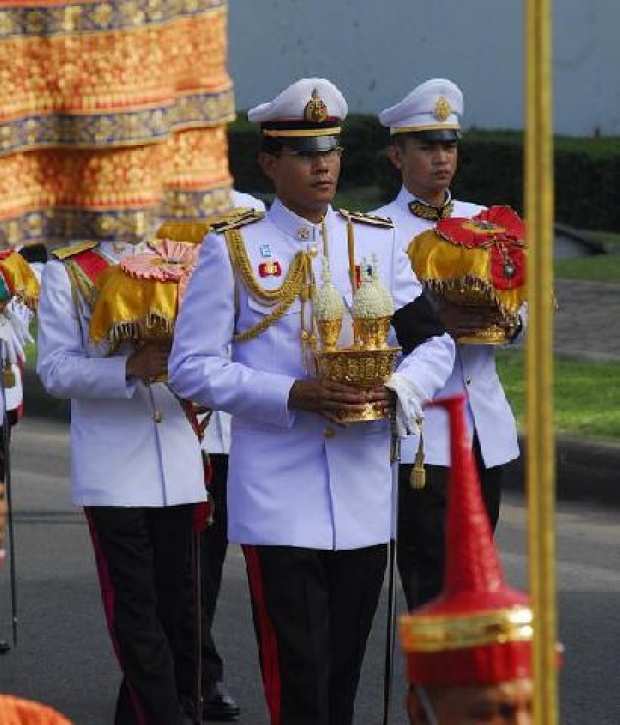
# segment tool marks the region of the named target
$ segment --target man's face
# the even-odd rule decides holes
[[[437,725],[533,725],[533,687],[531,679],[521,679],[486,687],[441,688],[429,689],[427,692],[434,711]],[[416,694],[411,692],[408,701],[408,709],[412,725],[425,725],[429,722]]]
[[[273,181],[277,197],[290,209],[297,214],[314,222],[319,221],[322,217],[326,208],[331,202],[336,191],[340,170],[341,147],[337,147],[329,151],[305,154],[285,146],[279,154],[260,153],[259,160],[261,167],[268,177]]]
[[[456,172],[458,152],[458,141],[430,142],[414,136],[406,136],[390,146],[388,152],[390,159],[396,168],[400,170],[405,188],[417,197],[431,204],[441,204]]]

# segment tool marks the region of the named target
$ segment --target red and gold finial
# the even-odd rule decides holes
[[[455,396],[436,401],[433,405],[445,407],[450,417],[451,457],[448,498],[445,583],[443,593],[430,603],[401,618],[401,640],[407,656],[410,682],[427,686],[464,686],[490,684],[531,676],[531,652],[533,632],[532,612],[526,595],[507,586],[482,499],[478,477],[465,425],[463,396]]]

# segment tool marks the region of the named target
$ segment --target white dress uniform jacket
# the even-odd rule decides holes
[[[466,416],[470,436],[477,431],[484,463],[487,468],[503,464],[519,456],[516,423],[496,370],[494,345],[457,345],[454,367],[446,384],[437,397],[465,392],[467,400]],[[435,222],[417,217],[409,209],[409,203],[417,199],[403,187],[394,201],[378,209],[373,213],[392,219],[401,248],[406,251],[414,237],[434,227]],[[450,442],[448,420],[442,409],[427,409],[424,416],[423,431],[425,462],[432,465],[450,466]],[[485,207],[455,200],[452,217],[472,217],[483,211]],[[418,436],[410,436],[403,441],[401,456],[403,463],[412,463],[417,449]]]
[[[15,384],[5,387],[3,380],[0,398],[0,425],[3,419],[5,411],[15,411],[23,404],[23,390],[22,369],[25,364],[25,345],[32,341],[29,329],[32,313],[26,305],[14,297],[0,313],[0,355],[2,359],[2,367],[10,368]]]
[[[137,380],[127,381],[125,377],[126,362],[130,349],[127,344],[111,356],[106,355],[105,346],[94,346],[89,339],[90,307],[81,299],[77,310],[68,275],[62,262],[56,260],[47,262],[43,276],[39,307],[38,372],[47,391],[57,397],[71,399],[71,431],[73,502],[80,506],[159,507],[197,502],[205,499],[204,477],[199,443],[178,401],[163,383],[146,386]],[[102,243],[99,248],[110,261],[117,262],[125,254],[143,251],[132,245]]]
[[[222,411],[213,411],[205,433],[202,446],[207,453],[214,454],[223,454],[228,455],[230,448],[231,430],[231,423],[230,416]],[[258,211],[265,211],[265,205],[263,201],[249,194],[233,189],[232,194],[232,198],[234,207],[238,208],[242,207],[254,209]]]
[[[360,423],[344,427],[333,425],[317,414],[288,410],[288,394],[295,380],[310,377],[304,368],[300,335],[301,302],[297,298],[285,315],[252,340],[233,342],[233,333],[245,331],[260,322],[271,310],[248,295],[244,286],[236,282],[223,235],[213,234],[206,237],[178,320],[170,363],[171,386],[184,398],[233,414],[228,486],[229,538],[234,542],[259,545],[286,545],[328,550],[357,548],[386,542],[390,537],[391,519],[390,433],[387,421]],[[255,277],[264,288],[280,287],[295,253],[303,249],[311,255],[315,279],[321,279],[322,227],[297,216],[276,200],[264,219],[241,229]],[[382,281],[391,292],[397,309],[415,297],[418,291],[407,258],[395,244],[393,229],[355,224],[356,261],[378,255]],[[428,399],[443,385],[453,365],[454,345],[446,335],[426,341],[401,363],[399,370],[410,377]],[[353,301],[348,274],[346,221],[330,208],[324,220],[333,283],[341,290],[348,305]],[[282,275],[259,278],[259,265],[266,261],[280,264]]]

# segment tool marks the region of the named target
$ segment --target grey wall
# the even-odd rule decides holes
[[[273,97],[289,83],[303,76],[324,76],[335,82],[347,98],[351,111],[375,113],[400,99],[416,84],[430,77],[449,77],[461,86],[465,94],[465,125],[486,128],[522,128],[524,112],[524,4],[521,0],[302,0],[229,0],[230,49],[229,64],[236,85],[237,107],[243,110]],[[554,0],[554,124],[557,133],[580,135],[620,135],[620,0]]]

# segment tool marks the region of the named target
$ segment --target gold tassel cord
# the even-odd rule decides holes
[[[424,465],[424,454],[423,437],[422,432],[420,432],[420,438],[413,465],[410,475],[410,484],[412,488],[418,490],[423,489],[426,485],[426,473]],[[421,421],[418,422],[421,431]]]
[[[7,367],[2,370],[2,383],[5,390],[13,388],[16,386],[16,376],[14,371],[10,363],[7,363]]]
[[[350,216],[347,216],[347,237],[348,253],[349,273],[352,290],[355,295],[357,288],[357,282],[355,264],[355,252],[354,229],[353,222]]]
[[[249,295],[266,306],[275,306],[274,310],[263,318],[258,324],[242,332],[234,334],[234,341],[239,342],[250,340],[261,334],[284,315],[296,298],[308,293],[306,288],[308,262],[306,252],[301,251],[296,254],[291,263],[286,276],[281,286],[272,290],[268,290],[260,286],[254,274],[241,233],[235,229],[225,233],[230,258],[233,268],[239,276]]]
[[[265,305],[271,306],[296,297],[301,293],[305,281],[306,259],[306,253],[301,251],[296,254],[291,263],[285,279],[280,287],[270,290],[261,287],[254,275],[241,233],[233,229],[225,234],[232,266],[239,274],[246,288],[253,298]]]

